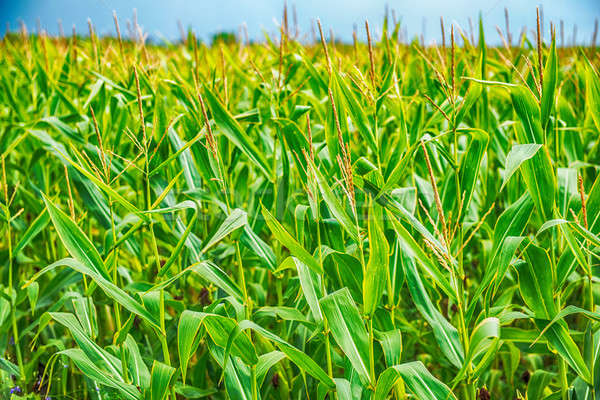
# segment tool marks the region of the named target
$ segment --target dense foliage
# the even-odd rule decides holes
[[[160,46],[109,38],[52,38],[45,35],[8,35],[0,46],[1,239],[0,248],[0,396],[64,399],[162,399],[166,398],[297,399],[593,399],[600,395],[600,354],[598,260],[600,245],[600,98],[599,55],[594,48],[557,48],[555,41],[505,40],[505,46],[486,47],[482,27],[477,41],[447,29],[444,47],[398,42],[398,26],[386,22],[380,40],[354,46],[325,41],[304,45],[282,26],[281,36],[250,45],[227,40],[205,47],[190,34],[184,43]]]

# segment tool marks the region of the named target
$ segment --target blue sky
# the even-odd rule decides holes
[[[504,27],[504,7],[509,9],[512,35],[516,37],[525,25],[531,30],[535,27],[535,9],[537,5],[542,5],[547,37],[549,21],[564,20],[565,39],[570,42],[573,35],[573,27],[577,23],[577,39],[579,43],[590,41],[594,25],[594,19],[600,17],[600,0],[478,0],[324,0],[288,0],[291,22],[291,6],[295,4],[300,28],[309,36],[311,21],[318,16],[327,30],[333,29],[335,36],[347,41],[351,40],[353,25],[358,24],[360,39],[364,38],[364,21],[367,17],[375,32],[380,32],[386,3],[400,17],[410,36],[421,35],[425,26],[425,38],[427,42],[440,41],[439,16],[443,15],[447,27],[453,21],[469,33],[469,16],[475,22],[480,11],[485,23],[487,41],[493,43],[500,41],[495,26]],[[87,18],[91,17],[99,34],[113,34],[112,10],[116,10],[120,20],[122,32],[126,30],[126,19],[132,20],[132,9],[137,9],[138,21],[145,31],[155,38],[175,39],[179,37],[177,23],[179,19],[185,27],[190,26],[205,40],[219,30],[237,31],[239,26],[245,22],[251,39],[261,39],[264,31],[272,33],[277,31],[276,21],[281,19],[283,0],[89,0],[0,0],[0,16],[16,31],[20,19],[26,23],[30,31],[35,29],[38,17],[43,28],[56,35],[58,29],[57,20],[61,19],[66,31],[71,31],[71,26],[75,24],[79,32],[87,32]]]

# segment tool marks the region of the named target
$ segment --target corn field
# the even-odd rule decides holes
[[[122,38],[115,15],[115,37],[99,37],[90,23],[90,37],[19,33],[7,34],[0,44],[0,217],[0,399],[261,399],[374,400],[600,399],[600,273],[600,55],[595,46],[563,47],[552,26],[545,35],[538,29],[518,37],[505,28],[500,46],[487,46],[481,18],[475,38],[447,23],[440,45],[398,40],[399,24],[386,19],[378,36],[366,27],[368,42],[339,43],[318,23],[314,41],[300,40],[284,19],[279,33],[256,43],[220,40],[207,45],[190,33],[180,42],[160,45]]]

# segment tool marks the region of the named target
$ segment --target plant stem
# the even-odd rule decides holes
[[[13,258],[12,247],[11,216],[9,204],[8,188],[6,174],[5,160],[3,156],[2,161],[2,182],[4,190],[7,235],[8,255],[8,287],[11,306],[11,322],[15,349],[21,380],[25,380],[25,374],[19,342],[19,335],[16,317],[16,304],[17,292],[13,286]]]
[[[252,400],[257,400],[258,398],[258,394],[256,370],[256,366],[252,364],[251,369],[251,384],[252,396]]]
[[[368,321],[369,329],[369,357],[370,377],[373,384],[374,386],[376,381],[375,378],[375,374],[374,351],[374,340],[373,321],[373,317],[371,316]]]
[[[557,355],[557,358],[559,358],[559,370],[561,389],[561,399],[563,400],[567,400],[568,398],[568,391],[567,370],[566,363],[561,357]]]
[[[123,343],[119,344],[122,366],[122,372],[124,380],[128,383],[128,371],[127,360],[125,354]],[[113,244],[117,243],[116,242],[116,233],[114,215],[113,203],[112,198],[109,202],[109,206],[111,219],[111,227]],[[118,249],[116,246],[114,250],[113,263],[113,283],[118,286],[118,277],[117,273],[118,265]],[[120,309],[119,305],[117,301],[113,301],[113,307],[118,331],[121,331],[122,325],[120,314]]]
[[[326,317],[322,314],[323,322],[323,330],[325,341],[326,360],[328,376],[333,379],[332,357],[331,353],[330,334],[329,325]],[[323,258],[322,245],[320,229],[320,214],[317,208],[316,214],[317,212],[316,218],[317,242],[319,257],[319,262],[324,272]],[[327,293],[327,288],[325,280],[325,273],[321,278],[321,286],[322,294],[324,297]],[[337,391],[334,391],[334,398],[337,399]]]

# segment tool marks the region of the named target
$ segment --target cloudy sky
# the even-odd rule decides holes
[[[332,29],[336,38],[351,41],[353,25],[358,24],[360,37],[364,38],[364,20],[368,19],[376,32],[380,30],[386,4],[401,21],[409,36],[424,35],[426,42],[440,41],[440,25],[439,18],[442,14],[447,25],[452,22],[462,27],[465,32],[469,33],[469,17],[476,23],[477,15],[482,14],[488,42],[499,42],[496,25],[504,27],[504,7],[508,8],[512,34],[516,37],[525,25],[530,30],[535,27],[535,11],[537,4],[542,6],[547,37],[549,22],[563,20],[565,41],[572,42],[575,24],[578,43],[590,43],[595,19],[600,17],[600,0],[478,0],[302,0],[287,0],[291,15],[292,5],[296,8],[299,26],[309,38],[311,22],[318,17],[328,31]],[[117,11],[124,32],[127,20],[133,17],[133,9],[137,9],[138,22],[148,34],[155,38],[175,39],[179,37],[178,20],[186,27],[191,26],[200,37],[207,39],[214,33],[220,31],[237,31],[241,24],[246,23],[250,37],[254,39],[261,39],[265,32],[272,33],[277,31],[277,24],[281,19],[284,0],[49,0],[0,0],[0,15],[12,29],[17,29],[20,20],[24,21],[30,30],[35,30],[38,17],[42,27],[51,33],[58,33],[57,20],[61,19],[65,30],[70,31],[74,23],[79,32],[87,33],[87,17],[91,18],[100,34],[113,34],[112,9]]]

